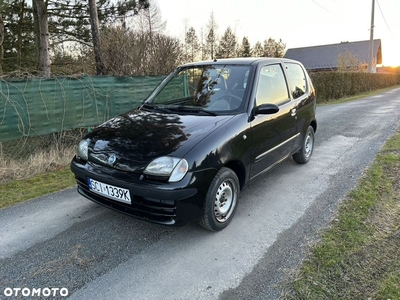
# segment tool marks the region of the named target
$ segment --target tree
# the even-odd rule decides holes
[[[207,53],[206,49],[205,38],[203,26],[200,30],[200,52],[201,60],[205,60],[206,58]]]
[[[107,74],[111,74],[115,76],[134,76],[163,75],[168,74],[176,65],[180,63],[182,51],[179,40],[175,38],[169,37],[161,33],[155,33],[152,38],[156,46],[153,50],[149,48],[149,36],[146,32],[130,29],[123,28],[123,26],[116,26],[114,27],[109,27],[103,31],[101,36],[102,40],[102,52]]]
[[[158,33],[164,32],[166,26],[166,22],[162,20],[161,14],[158,6],[154,0],[150,0],[149,4],[151,5],[147,8],[143,9],[135,16],[134,22],[135,26],[135,31],[136,31],[143,35],[147,35],[147,37],[143,37],[147,40],[148,51],[152,52],[156,51],[157,44],[155,40]]]
[[[8,3],[0,0],[1,6],[2,17],[4,25],[4,40],[2,44],[3,48],[0,57],[3,72],[7,72],[6,73],[22,69],[31,71],[36,70],[36,53],[35,38],[33,26],[32,8],[27,6],[26,0],[16,0]]]
[[[92,35],[90,18],[91,14],[90,9],[90,1],[88,6],[88,0],[47,0],[47,4],[49,15],[49,29],[52,43],[75,42],[90,45],[93,37]],[[124,23],[126,19],[137,14],[141,10],[149,7],[149,0],[131,0],[121,1],[99,0],[96,2],[99,28],[103,27],[109,24]]]
[[[102,74],[101,59],[97,51],[101,50],[100,41],[96,27],[96,23],[104,24],[113,20],[124,19],[130,14],[134,15],[138,13],[140,9],[148,8],[149,5],[148,0],[136,0],[122,1],[115,4],[107,0],[100,0],[97,8],[98,16],[98,20],[92,20],[92,35],[90,35],[89,19],[90,19],[86,1],[82,0],[77,0],[73,2],[69,0],[32,0],[34,20],[34,30],[37,42],[38,54],[38,69],[40,74],[46,76],[50,76],[50,66],[49,51],[50,39],[55,44],[67,41],[74,41],[80,43],[90,44],[90,40],[94,41],[94,49],[97,67],[97,72]],[[92,17],[95,18],[95,6],[93,1],[90,7],[92,8],[91,13]]]
[[[355,55],[347,49],[344,53],[339,53],[337,59],[336,64],[337,62],[337,70],[340,72],[366,72],[369,65],[365,62],[361,62],[356,55]]]
[[[150,72],[144,75],[166,75],[170,73],[180,62],[182,51],[179,39],[172,37],[167,36],[161,33],[158,33],[153,37],[157,46],[155,51],[153,51],[151,59],[151,64],[148,68]]]
[[[91,25],[92,34],[93,46],[93,50],[95,58],[96,70],[96,74],[99,75],[103,75],[105,72],[105,68],[101,55],[101,48],[99,26],[97,10],[96,0],[89,0],[90,19]]]
[[[252,51],[252,56],[257,57],[262,57],[264,54],[264,50],[261,43],[259,42],[257,42],[253,48]]]
[[[217,44],[218,40],[217,35],[217,31],[218,27],[215,20],[214,13],[211,13],[208,25],[207,24],[206,36],[205,53],[205,57],[207,57],[210,59],[214,59],[215,56],[215,52],[217,48]]]
[[[49,46],[49,42],[48,19],[47,6],[44,0],[32,0],[33,13],[34,17],[34,31],[36,39],[37,55],[37,69],[39,76],[50,77],[50,63]]]
[[[230,27],[228,27],[220,40],[218,51],[215,57],[218,58],[231,58],[236,56],[237,42],[236,36],[232,31]]]
[[[242,43],[239,49],[238,54],[239,57],[251,57],[251,46],[247,37],[243,37]]]
[[[270,39],[264,41],[264,47],[263,45],[264,51],[263,57],[283,57],[285,52],[286,44],[284,44],[280,38],[279,42],[275,41],[275,39],[269,38]]]
[[[141,10],[134,18],[134,25],[136,30],[149,33],[151,35],[157,33],[161,33],[165,31],[166,25],[166,21],[163,21],[159,7],[154,0],[149,0],[149,7]]]
[[[187,49],[187,52],[185,56],[185,61],[190,62],[195,61],[198,55],[200,48],[200,46],[198,38],[195,29],[191,26],[186,33],[185,38],[185,49]]]
[[[2,64],[3,66],[3,60],[4,50],[3,46],[4,38],[4,24],[2,15],[6,5],[5,4],[2,0],[0,3],[0,75],[4,74],[3,73]]]

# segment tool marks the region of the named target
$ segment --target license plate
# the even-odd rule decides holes
[[[131,204],[131,199],[129,190],[111,185],[98,181],[88,178],[88,183],[90,191],[107,197],[111,199],[125,203]]]

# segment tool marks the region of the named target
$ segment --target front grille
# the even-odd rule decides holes
[[[95,202],[110,208],[132,216],[158,223],[171,225],[175,223],[176,211],[177,209],[175,201],[171,200],[163,200],[151,199],[132,195],[132,190],[130,190],[132,203],[128,204],[116,201],[90,191],[87,182],[81,178],[76,178],[79,187],[78,190],[82,195]]]

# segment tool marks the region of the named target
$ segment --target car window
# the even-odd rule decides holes
[[[289,79],[289,84],[290,90],[294,99],[298,98],[305,94],[306,92],[306,79],[305,74],[303,69],[299,64],[291,63],[285,63],[286,68]]]
[[[258,82],[256,96],[256,105],[258,106],[262,104],[274,104],[278,105],[282,104],[286,102],[290,99],[289,96],[286,81],[280,64],[275,64],[262,67],[260,71],[259,81]]]
[[[243,100],[245,95],[250,67],[245,65],[231,65],[211,65],[189,66],[181,68],[169,76],[161,87],[155,90],[152,95],[148,98],[147,102],[157,106],[159,105],[170,110],[173,109],[187,112],[190,108],[191,112],[201,109],[213,112],[228,113],[241,110],[245,104]]]

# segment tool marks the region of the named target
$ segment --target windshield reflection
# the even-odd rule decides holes
[[[145,103],[155,106],[171,109],[180,109],[196,107],[215,112],[236,112],[244,107],[244,99],[246,91],[250,68],[249,66],[231,65],[214,65],[210,66],[195,66],[179,69],[173,76],[169,76],[169,80],[150,97]]]

